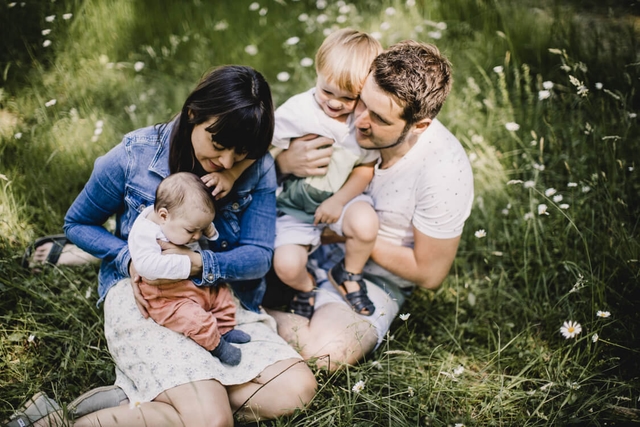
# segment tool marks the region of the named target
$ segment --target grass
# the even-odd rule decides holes
[[[470,0],[377,1],[321,2],[282,0],[251,2],[61,0],[0,6],[0,34],[7,49],[0,52],[2,83],[0,94],[0,420],[39,389],[65,403],[92,387],[113,383],[114,372],[103,335],[101,309],[96,307],[97,266],[50,268],[35,276],[18,266],[25,246],[36,236],[60,232],[64,214],[90,174],[94,159],[115,145],[131,129],[168,120],[200,76],[213,65],[241,62],[261,70],[271,84],[276,104],[314,84],[314,69],[300,65],[302,57],[312,58],[327,29],[348,25],[379,34],[383,46],[409,37],[434,42],[454,63],[454,90],[438,118],[456,134],[468,151],[475,173],[476,200],[449,277],[437,292],[418,290],[401,310],[411,316],[395,321],[381,348],[360,364],[333,374],[317,372],[320,390],[310,406],[293,416],[262,424],[277,426],[473,426],[620,425],[640,422],[639,305],[640,146],[638,138],[638,33],[635,1],[613,2]],[[565,340],[558,330],[567,319],[581,323],[582,333]],[[598,317],[598,311],[610,311],[611,317]],[[352,391],[360,380],[364,388]]]

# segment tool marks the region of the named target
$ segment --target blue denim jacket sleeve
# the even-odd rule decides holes
[[[277,183],[273,158],[268,154],[255,161],[251,167],[247,169],[235,184],[233,193],[238,194],[219,207],[214,221],[222,236],[215,242],[211,242],[212,250],[202,250],[203,270],[202,277],[192,279],[198,285],[212,285],[219,281],[245,281],[264,277],[271,265],[275,235],[275,221],[276,217],[275,194]],[[226,236],[238,236],[236,241],[229,241]]]
[[[127,156],[124,144],[119,144],[105,155],[95,160],[94,169],[89,180],[68,211],[65,217],[64,230],[66,234],[72,242],[85,251],[105,261],[118,261],[118,269],[124,277],[128,276],[127,266],[130,258],[126,241],[108,231],[103,225],[112,214],[123,210],[124,198],[124,186],[127,163]]]

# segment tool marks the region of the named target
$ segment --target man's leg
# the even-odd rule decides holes
[[[352,311],[347,305],[339,303],[329,303],[317,308],[311,320],[298,315],[272,310],[268,311],[275,319],[278,325],[278,333],[306,359],[318,358],[318,366],[327,367],[333,371],[346,364],[353,364],[359,361],[375,347],[378,339],[375,327]]]

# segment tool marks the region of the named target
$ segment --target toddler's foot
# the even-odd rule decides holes
[[[367,294],[367,288],[363,278],[362,274],[355,274],[346,271],[344,265],[344,259],[330,269],[328,276],[329,280],[356,313],[367,316],[371,316],[375,310],[375,306],[369,298]]]

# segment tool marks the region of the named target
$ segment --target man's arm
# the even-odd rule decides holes
[[[400,246],[378,237],[371,258],[382,267],[394,274],[427,289],[437,289],[447,276],[456,254],[460,239],[460,236],[448,239],[438,239],[425,235],[413,227],[414,239],[414,248]]]
[[[292,139],[289,145],[289,148],[277,154],[276,161],[279,173],[283,175],[287,175],[292,174],[298,177],[319,176],[325,175],[333,150],[332,144],[335,143],[333,139],[325,137],[320,137],[316,135],[308,135],[298,138]]]

